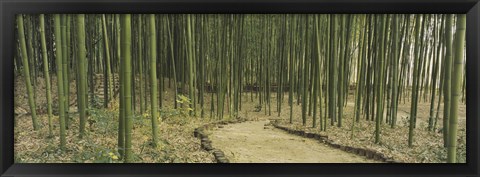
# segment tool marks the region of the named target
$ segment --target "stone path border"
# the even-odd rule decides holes
[[[318,140],[323,143],[327,144],[331,147],[339,149],[343,151],[355,154],[362,156],[364,156],[368,159],[371,159],[388,163],[404,163],[395,160],[392,158],[390,158],[383,154],[374,150],[363,148],[359,148],[348,146],[342,145],[337,143],[332,140],[328,139],[328,136],[322,135],[315,133],[311,132],[307,132],[303,130],[297,130],[279,125],[276,121],[272,121],[271,123],[274,127],[292,134]]]
[[[193,133],[196,138],[200,139],[201,147],[204,150],[213,154],[217,163],[230,163],[230,161],[225,156],[223,151],[219,149],[213,147],[211,143],[212,143],[205,131],[216,127],[221,128],[225,125],[229,124],[240,123],[247,121],[247,120],[243,118],[239,118],[235,120],[222,121],[209,123],[199,127],[195,129]]]
[[[364,156],[368,159],[372,159],[378,161],[389,163],[403,163],[390,158],[383,154],[372,149],[360,148],[342,145],[337,143],[332,140],[328,139],[328,136],[322,135],[315,133],[311,132],[307,132],[303,130],[297,130],[279,125],[276,121],[271,122],[271,124],[274,127],[287,132],[288,133],[308,138],[315,139],[330,146],[331,147],[339,149],[343,151],[359,155]],[[246,119],[240,118],[241,119],[234,120],[214,122],[206,124],[195,129],[193,133],[195,137],[199,139],[201,144],[202,149],[213,154],[217,163],[231,163],[225,156],[223,151],[212,146],[212,142],[206,133],[206,130],[212,129],[216,127],[221,128],[225,125],[229,124],[240,123],[247,121]]]

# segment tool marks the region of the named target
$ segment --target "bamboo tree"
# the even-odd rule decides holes
[[[380,132],[381,130],[380,123],[383,119],[384,112],[383,109],[383,92],[384,94],[383,88],[384,82],[383,84],[384,64],[385,59],[384,56],[384,48],[386,45],[385,39],[386,29],[386,23],[387,17],[386,15],[382,15],[380,21],[380,30],[379,37],[380,35],[379,42],[380,46],[379,47],[378,57],[379,67],[377,87],[378,87],[377,98],[377,109],[376,116],[375,137],[375,143],[380,143]]]
[[[71,64],[72,58],[73,58],[71,54],[72,50],[71,51],[72,46],[71,31],[72,27],[71,22],[71,15],[67,14],[66,17],[66,57],[68,58],[66,61],[66,68],[67,74],[65,75],[66,79],[67,87],[65,90],[67,94],[66,104],[67,106],[67,112],[71,111],[70,110],[70,82],[71,78],[70,74],[72,73]],[[66,129],[67,127],[67,130],[70,125],[70,116],[65,116],[67,117],[66,122]]]
[[[464,54],[465,40],[466,18],[466,14],[457,14],[455,40],[453,52],[454,56],[453,61],[453,65],[451,89],[451,99],[450,116],[448,133],[447,160],[448,163],[456,163],[457,139],[458,115],[458,105],[460,101],[461,97],[462,73],[464,68],[463,66]]]
[[[131,56],[132,58],[131,51],[131,14],[121,14],[121,44],[122,48],[121,49],[122,53],[121,56],[123,68],[124,76],[123,83],[121,83],[121,86],[124,87],[124,94],[122,100],[120,100],[124,102],[125,120],[124,119],[125,125],[125,137],[124,162],[129,163],[133,162],[132,140],[133,118],[133,113],[132,96],[131,98],[132,92],[132,70],[131,72],[132,67]]]
[[[61,16],[61,42],[62,54],[62,66],[63,74],[64,76],[62,81],[61,81],[64,85],[64,90],[65,98],[64,102],[65,108],[65,119],[66,129],[68,129],[69,123],[69,104],[68,106],[69,95],[68,68],[68,60],[67,43],[67,27],[66,29],[67,24],[67,20],[66,16],[68,16],[64,14],[62,15]]]
[[[392,46],[394,53],[391,60],[392,62],[392,78],[393,80],[391,84],[392,85],[391,102],[391,128],[394,128],[397,117],[397,112],[398,104],[397,106],[398,86],[398,63],[400,59],[400,49],[399,42],[400,44],[399,32],[400,34],[399,25],[399,19],[398,21],[399,15],[394,15],[393,24],[394,25],[393,29],[394,31],[392,32],[394,36],[393,42],[393,46]]]
[[[86,51],[88,51],[89,57],[90,60],[85,62],[86,67],[87,79],[88,84],[87,82],[86,98],[84,98],[88,101],[88,97],[92,98],[86,104],[88,105],[89,103],[94,106],[95,94],[94,96],[95,91],[94,74],[95,70],[94,63],[95,65],[97,51],[96,50],[97,44],[96,46],[96,41],[94,33],[95,31],[95,26],[93,25],[86,25],[85,37],[86,37],[85,41],[86,45]],[[90,24],[94,21],[93,16],[86,16],[84,20],[86,24]]]
[[[444,81],[445,74],[444,69],[445,71],[445,62],[441,62],[440,69],[440,74],[439,93],[439,98],[437,104],[437,109],[436,113],[433,127],[433,131],[436,131],[437,124],[439,116],[440,108],[440,103],[442,103],[442,99],[443,93],[442,91],[444,87],[445,79]],[[440,34],[439,34],[441,39],[439,43],[439,48],[437,51],[437,57],[439,57],[443,56],[442,60],[443,59],[445,59],[444,55],[445,53],[445,43],[446,39],[445,34],[446,15],[442,15],[441,20],[441,27]]]
[[[169,19],[167,16],[166,21],[166,27],[168,32],[169,40],[170,51],[171,57],[170,55],[173,73],[174,87],[174,98],[177,98],[178,92],[177,82],[177,78],[175,57],[174,46],[173,37],[169,24],[170,24]],[[174,101],[174,107],[176,110],[177,106],[177,102],[175,101]],[[212,98],[213,100],[213,97]]]
[[[339,60],[338,73],[338,99],[337,103],[338,109],[337,122],[337,126],[340,127],[342,126],[343,111],[344,103],[344,91],[345,69],[344,65],[346,58],[346,53],[347,43],[345,37],[346,39],[346,29],[348,29],[347,24],[347,15],[349,14],[342,14],[341,17],[341,24],[340,31],[341,29],[340,38],[340,55],[338,59]]]
[[[414,64],[413,79],[411,107],[410,118],[408,145],[411,147],[413,146],[413,137],[416,115],[416,105],[418,97],[418,87],[419,73],[419,68],[420,64],[419,63],[421,59],[420,58],[420,52],[419,54],[420,46],[420,31],[421,16],[417,16],[416,18],[415,27],[415,48]]]
[[[205,31],[205,26],[206,16],[203,16],[201,23],[201,28],[204,30],[201,36],[203,44],[201,46],[203,51],[204,50],[206,54],[207,55],[202,55],[200,58],[200,66],[199,66],[201,74],[200,79],[201,77],[200,86],[200,93],[199,98],[201,106],[201,118],[204,118],[204,96],[206,79],[206,75],[205,71],[206,67],[206,59],[207,61],[209,55],[209,51],[207,47],[208,43],[206,43],[208,38],[208,34],[206,29]]]
[[[337,81],[335,80],[336,72],[336,51],[337,47],[336,46],[336,41],[338,40],[332,40],[333,39],[337,39],[337,29],[336,27],[337,15],[331,15],[330,20],[331,18],[330,25],[331,30],[330,28],[332,38],[330,44],[330,54],[329,77],[329,99],[328,103],[329,111],[329,116],[331,120],[331,125],[334,125],[334,121],[336,116],[335,109],[336,102],[335,101],[336,89],[336,85]]]
[[[59,108],[60,130],[60,147],[63,151],[64,150],[66,146],[66,135],[65,128],[66,130],[65,119],[65,104],[64,84],[60,81],[63,81],[63,74],[62,59],[61,38],[61,32],[60,25],[61,27],[60,15],[55,13],[54,18],[54,23],[55,27],[54,31],[55,35],[56,50],[56,54],[57,76],[57,82],[58,94],[59,102],[58,100]]]
[[[144,99],[145,95],[144,90],[144,86],[145,84],[143,80],[144,76],[143,75],[143,70],[142,61],[144,60],[143,57],[143,50],[142,52],[143,47],[142,28],[143,22],[142,18],[142,14],[138,14],[137,28],[137,32],[138,36],[137,41],[138,39],[137,47],[138,49],[136,50],[137,54],[138,65],[139,71],[139,83],[140,87],[139,91],[140,95],[140,113],[144,113],[145,111],[145,104],[146,100]],[[152,36],[155,37],[152,39],[156,39],[156,36]],[[152,24],[155,25],[155,23]]]
[[[327,15],[326,20],[327,25],[326,26],[326,34],[324,35],[326,40],[325,41],[325,45],[326,47],[324,51],[326,56],[324,62],[325,69],[326,67],[325,75],[323,83],[327,85],[330,81],[329,80],[330,75],[329,74],[330,72],[328,67],[330,66],[331,50],[331,36],[332,31],[331,24],[332,17],[331,15]],[[330,96],[325,96],[324,102],[325,104],[325,112],[323,122],[323,126],[321,129],[322,131],[326,131],[328,115],[327,115],[329,111],[329,105]],[[328,93],[330,92],[329,88],[331,87],[327,86],[325,87],[326,91],[324,92]],[[321,88],[323,89],[323,84],[322,84]]]
[[[291,34],[290,32],[290,55],[288,55],[290,63],[289,66],[289,84],[290,82],[289,89],[289,97],[290,113],[290,117],[289,122],[292,123],[293,123],[293,93],[294,81],[293,83],[294,75],[294,66],[293,61],[294,63],[293,56],[294,42],[293,37],[292,37],[294,32],[293,31]],[[294,24],[295,26],[295,16],[293,16],[292,23],[291,22],[292,28]],[[296,30],[294,29],[292,29],[292,31]]]
[[[316,52],[317,52],[315,64],[315,69],[316,73],[314,78],[316,78],[314,82],[315,82],[315,92],[313,100],[314,98],[315,100],[314,105],[313,126],[314,128],[316,125],[316,116],[315,112],[316,108],[316,103],[318,99],[319,107],[319,114],[320,128],[322,125],[322,119],[321,115],[322,115],[321,109],[322,104],[321,103],[322,99],[321,76],[320,78],[321,73],[320,69],[321,61],[321,41],[319,31],[320,33],[319,27],[320,29],[318,15],[315,15],[315,20],[314,18],[315,23],[315,27],[316,45],[317,49]],[[318,95],[317,97],[317,93],[318,91]]]
[[[37,73],[35,65],[36,61],[35,62],[36,57],[35,54],[36,48],[34,45],[34,34],[34,26],[33,17],[31,16],[25,16],[24,24],[21,25],[26,25],[26,31],[27,29],[26,36],[24,31],[24,38],[26,42],[27,58],[29,66],[28,65],[29,70],[31,83],[33,90],[33,99],[34,104],[37,97],[36,89],[37,77]],[[36,109],[35,112],[36,114]]]
[[[49,137],[53,136],[52,123],[52,100],[51,91],[49,70],[48,61],[47,50],[45,32],[45,19],[44,14],[40,14],[40,28],[42,55],[43,62],[44,74],[46,86],[47,107],[48,120],[49,132]]]
[[[195,104],[194,87],[194,74],[193,70],[194,68],[193,43],[192,34],[193,36],[192,30],[191,23],[191,16],[193,16],[189,14],[188,16],[187,14],[187,37],[188,43],[186,44],[188,49],[188,62],[187,60],[188,65],[189,91],[191,102],[190,108],[193,108],[196,103]],[[190,115],[195,115],[196,110],[189,111]]]
[[[125,75],[126,71],[125,64],[125,60],[121,57],[125,55],[121,52],[122,50],[121,42],[123,35],[123,33],[121,33],[120,14],[116,14],[115,16],[116,28],[115,28],[117,36],[117,59],[120,63],[120,71],[119,69],[120,75],[120,100],[119,107],[120,105],[119,116],[118,137],[118,151],[121,157],[121,158],[125,159],[125,135],[126,125],[125,127],[126,113],[125,115],[126,110],[125,103],[126,105],[125,96],[125,91],[126,87],[125,83]]]
[[[428,127],[429,131],[433,131],[434,118],[434,114],[435,100],[437,84],[437,77],[440,63],[439,58],[441,58],[437,55],[435,55],[434,59],[434,68],[431,79],[432,79],[431,95],[430,106],[429,123]],[[438,47],[436,47],[437,31],[439,31],[437,27],[437,17],[434,18],[435,27],[434,36],[434,45],[436,52],[435,50],[434,54],[437,54],[436,51],[440,51],[441,46],[441,42],[437,42],[439,43]],[[440,35],[440,39],[441,41],[441,37]]]
[[[304,45],[306,46],[302,46],[302,52],[301,56],[302,60],[302,67],[301,71],[303,71],[302,75],[301,73],[302,79],[301,83],[302,95],[302,99],[301,97],[302,103],[302,123],[305,127],[306,124],[306,120],[307,102],[307,95],[308,89],[307,91],[308,83],[308,68],[309,64],[308,63],[307,58],[305,53],[309,53],[305,51],[308,45]],[[308,21],[308,15],[306,21],[305,19],[306,25],[302,34],[303,35],[305,40],[307,40],[309,36],[308,33],[308,24],[307,19]]]
[[[374,24],[376,16],[374,15],[370,15],[368,21],[369,33],[367,33],[368,35],[368,40],[367,44],[368,48],[367,56],[368,60],[366,68],[368,68],[366,80],[366,84],[367,86],[366,90],[365,105],[365,116],[366,120],[373,120],[373,108],[374,104],[373,99],[372,78],[374,73],[372,69],[373,65],[372,59],[373,57],[374,40],[375,26]]]
[[[266,116],[271,114],[271,103],[276,104],[277,116],[289,112],[282,109],[284,97],[288,97],[290,123],[299,122],[305,125],[313,114],[312,127],[320,126],[320,131],[326,131],[327,125],[340,127],[346,123],[351,127],[351,139],[357,133],[362,117],[368,121],[369,126],[375,126],[374,143],[381,143],[383,120],[393,129],[397,121],[397,111],[404,110],[401,101],[410,101],[408,146],[413,146],[416,121],[423,120],[424,110],[418,107],[429,104],[428,130],[435,130],[440,111],[440,105],[444,103],[443,134],[444,146],[453,150],[453,126],[456,126],[454,102],[464,95],[465,79],[465,67],[458,68],[458,37],[452,44],[455,23],[453,15],[284,15],[189,15],[137,15],[132,22],[131,15],[57,15],[45,22],[44,14],[38,18],[23,16],[17,17],[19,46],[15,54],[15,71],[22,69],[26,79],[30,110],[35,111],[35,78],[43,73],[46,82],[49,135],[54,131],[49,70],[56,71],[59,90],[60,143],[63,149],[66,145],[66,132],[68,128],[69,88],[70,78],[75,80],[79,118],[79,136],[85,138],[88,112],[89,100],[103,87],[104,107],[108,106],[118,92],[115,87],[116,73],[120,74],[120,109],[118,117],[118,151],[125,162],[133,162],[132,118],[139,104],[140,112],[149,111],[151,120],[153,145],[159,143],[159,110],[167,92],[166,83],[175,90],[174,95],[188,94],[191,103],[178,105],[194,116],[199,103],[201,117],[204,117],[205,98],[210,99],[210,117],[218,119],[238,117],[242,107],[244,96],[250,96],[251,103],[260,107]],[[103,74],[103,85],[93,81],[92,76]],[[348,99],[352,87],[356,87],[354,91],[354,99]],[[302,115],[295,117],[293,110],[298,108]],[[42,125],[35,120],[37,116],[32,114],[32,123]],[[347,107],[353,111],[348,115],[343,113]],[[458,81],[462,86],[455,90]],[[455,97],[458,91],[463,95]],[[207,97],[205,91],[211,92]]]
[[[365,45],[366,30],[366,26],[360,33],[360,35],[359,40],[360,38],[359,45],[360,45],[358,54],[357,71],[357,83],[355,95],[355,115],[353,121],[352,119],[351,135],[350,139],[351,137],[353,139],[355,128],[355,122],[358,122],[360,117],[361,97],[362,97],[363,81],[365,79],[362,79],[364,74],[364,56],[363,49]]]
[[[452,54],[453,51],[452,46],[452,37],[453,15],[451,14],[447,14],[445,28],[446,26],[446,52],[445,56],[444,73],[444,86],[443,90],[444,98],[444,104],[443,129],[443,133],[444,147],[447,147],[448,145],[449,121],[451,108],[450,102],[451,103],[451,73]]]
[[[113,90],[113,80],[111,68],[111,61],[110,52],[109,41],[107,31],[107,27],[105,14],[103,14],[102,17],[103,34],[104,40],[105,49],[106,63],[108,82],[108,99],[110,102],[113,98],[114,93]]]
[[[25,82],[27,89],[28,97],[28,101],[30,109],[32,116],[32,122],[33,128],[35,131],[39,129],[39,124],[37,120],[36,107],[34,97],[34,91],[31,83],[30,70],[28,62],[27,49],[25,39],[24,24],[23,15],[17,15],[18,34],[20,42],[21,58],[22,58],[23,72],[25,78]]]
[[[157,80],[156,75],[157,77],[156,68],[156,61],[157,55],[156,48],[156,42],[155,15],[151,14],[149,16],[148,14],[149,30],[149,34],[150,34],[149,38],[150,46],[149,45],[150,53],[150,69],[151,99],[151,112],[152,130],[153,144],[155,147],[158,140],[158,134],[157,109],[158,111],[157,104],[158,106],[157,97]]]
[[[76,40],[78,49],[77,51],[78,69],[79,75],[78,73],[79,78],[80,76],[77,88],[79,93],[78,98],[78,104],[80,119],[79,137],[82,139],[85,133],[85,128],[87,116],[86,112],[87,106],[87,79],[86,62],[85,27],[85,14],[77,14],[76,17]]]

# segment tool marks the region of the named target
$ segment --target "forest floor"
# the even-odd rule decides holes
[[[320,134],[326,136],[331,140],[338,144],[360,148],[372,149],[400,162],[411,163],[445,163],[447,158],[446,148],[443,147],[443,103],[440,104],[439,117],[437,121],[437,125],[435,131],[428,131],[428,120],[430,108],[430,102],[425,102],[422,98],[418,103],[418,115],[416,126],[414,130],[413,146],[409,148],[408,143],[409,120],[411,103],[408,97],[406,100],[402,98],[398,107],[396,128],[391,128],[389,124],[382,122],[381,128],[380,143],[374,143],[375,133],[375,121],[366,121],[365,116],[362,115],[359,123],[355,123],[355,128],[354,137],[351,139],[352,124],[354,116],[354,98],[353,91],[351,91],[344,110],[342,126],[338,127],[336,121],[334,126],[330,126],[330,120],[327,120],[327,131],[320,131],[317,112],[316,127],[313,127],[313,117],[308,114],[306,125],[302,125],[301,110],[301,105],[297,104],[296,96],[294,99],[294,105],[292,109],[293,119],[293,123],[289,124],[290,114],[290,106],[288,106],[288,94],[285,95],[280,115],[276,112],[277,108],[276,103],[276,94],[272,94],[271,112],[271,116],[268,115],[268,107],[266,112],[265,104],[260,112],[242,112],[241,116],[251,117],[255,117],[260,120],[265,120],[274,118],[279,120],[279,125],[299,130],[303,130]],[[466,164],[466,104],[462,102],[459,106],[457,149],[457,162]],[[252,102],[247,101],[244,105],[246,106]],[[437,100],[435,103],[435,115],[436,111]],[[230,146],[237,146],[237,144],[233,144]]]
[[[79,121],[76,106],[70,106],[70,126],[67,131],[67,143],[65,151],[59,150],[59,119],[57,113],[58,108],[54,107],[54,115],[52,119],[53,129],[53,137],[48,137],[48,118],[46,110],[45,85],[42,78],[38,78],[36,102],[39,122],[41,126],[40,130],[34,131],[32,125],[31,116],[27,114],[15,117],[16,123],[14,130],[14,150],[16,163],[121,163],[117,152],[118,120],[118,102],[114,102],[109,108],[90,108],[85,138],[79,139]],[[181,116],[169,105],[161,110],[161,114],[166,114],[159,123],[159,142],[157,147],[151,146],[151,120],[148,112],[143,114],[136,113],[134,118],[133,137],[133,145],[134,159],[136,163],[211,163],[216,162],[213,155],[201,149],[199,140],[193,136],[194,129],[211,121],[205,119]],[[27,100],[26,88],[22,77],[16,77],[15,84],[15,109],[21,109],[25,112],[30,112]],[[57,93],[56,78],[52,76],[52,97],[55,103]],[[76,100],[75,90],[71,90],[70,101]],[[172,94],[165,94],[165,100],[175,100]],[[174,93],[171,88],[168,93]],[[70,88],[74,89],[74,82]]]
[[[375,129],[375,121],[365,121],[365,118],[355,125],[354,138],[350,138],[352,121],[354,116],[353,107],[353,100],[347,103],[347,107],[344,110],[344,118],[342,127],[332,126],[327,126],[327,131],[320,131],[318,127],[314,129],[311,119],[307,119],[307,126],[303,126],[300,118],[294,119],[291,125],[287,119],[283,118],[280,124],[291,128],[316,132],[326,136],[338,143],[343,145],[371,149],[378,151],[401,162],[412,163],[445,163],[447,158],[446,148],[443,147],[443,118],[443,109],[440,109],[439,116],[440,117],[437,121],[437,129],[433,131],[428,131],[429,103],[423,102],[419,102],[416,127],[414,131],[413,146],[409,148],[408,144],[410,105],[408,101],[404,104],[400,104],[398,108],[397,123],[396,127],[392,128],[383,121],[381,128],[380,143],[374,143]],[[460,104],[459,109],[457,145],[457,162],[466,164],[466,104]],[[331,124],[329,119],[326,124]],[[443,108],[443,104],[441,104],[440,108]]]
[[[413,147],[408,147],[407,143],[408,135],[408,118],[410,110],[410,103],[408,99],[403,103],[403,97],[399,105],[397,126],[392,129],[386,123],[382,123],[381,143],[377,144],[373,142],[375,125],[373,121],[365,121],[364,116],[358,124],[357,122],[353,140],[350,137],[353,114],[354,96],[349,94],[347,105],[344,109],[343,127],[327,126],[327,132],[319,131],[318,124],[316,128],[312,127],[312,115],[307,116],[307,124],[303,127],[301,117],[301,108],[295,97],[293,109],[293,124],[289,123],[290,108],[288,104],[288,94],[285,95],[280,115],[277,115],[276,93],[271,95],[271,115],[267,114],[265,104],[260,112],[256,111],[258,104],[258,98],[253,93],[253,102],[251,93],[243,93],[239,116],[253,121],[239,124],[227,125],[223,128],[213,131],[212,142],[213,146],[224,150],[227,157],[234,162],[371,162],[370,160],[328,147],[321,143],[293,135],[274,129],[262,129],[266,120],[274,118],[279,120],[280,125],[319,133],[325,135],[339,144],[377,150],[398,161],[410,163],[437,163],[446,161],[446,150],[443,146],[443,139],[440,129],[442,125],[443,109],[440,109],[437,130],[431,132],[427,130],[430,103],[420,100],[418,108],[418,116]],[[33,131],[30,115],[15,116],[16,124],[14,129],[15,149],[15,163],[62,163],[121,162],[116,158],[118,115],[118,102],[114,102],[109,108],[91,108],[86,135],[83,139],[78,139],[78,116],[75,105],[70,107],[70,127],[67,131],[67,150],[62,152],[58,149],[59,143],[59,133],[57,109],[54,105],[53,130],[53,137],[48,137],[48,121],[46,111],[45,85],[40,77],[37,82],[36,95],[36,102],[39,121],[42,126],[39,131]],[[195,128],[207,123],[217,121],[215,118],[209,118],[211,93],[205,95],[205,118],[193,117],[181,115],[172,107],[175,100],[173,95],[174,90],[167,86],[163,95],[163,106],[161,110],[162,120],[159,124],[160,145],[156,147],[150,146],[151,132],[150,118],[148,113],[140,114],[138,108],[134,120],[133,141],[133,148],[136,162],[145,163],[184,162],[191,163],[211,163],[215,161],[213,155],[201,149],[199,140],[194,138],[192,133]],[[465,163],[466,159],[466,104],[460,104],[460,109],[457,158],[459,162]],[[22,109],[26,112],[30,112],[28,107],[26,90],[22,76],[15,76],[15,109]],[[52,97],[56,106],[56,78],[52,76]],[[76,93],[72,82],[70,93],[70,100],[75,101]],[[228,106],[226,106],[225,118],[229,120],[228,111]],[[326,158],[325,154],[330,154],[330,158]]]

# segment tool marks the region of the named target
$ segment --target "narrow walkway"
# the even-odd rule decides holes
[[[264,129],[264,124],[268,123],[268,119],[263,121],[252,121],[236,124],[230,124],[212,131],[211,138],[213,147],[218,148],[224,151],[227,158],[234,163],[376,163],[364,157],[345,152],[328,146],[316,140],[289,134],[281,130],[269,126],[268,129]]]

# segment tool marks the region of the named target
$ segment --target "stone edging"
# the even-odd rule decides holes
[[[359,148],[348,146],[346,146],[336,143],[332,140],[328,139],[328,136],[322,135],[316,133],[310,132],[306,132],[303,130],[295,130],[287,127],[281,126],[274,122],[270,123],[276,128],[283,130],[289,133],[308,138],[319,140],[319,141],[328,145],[331,147],[339,149],[343,151],[355,154],[362,156],[364,156],[368,159],[371,159],[388,163],[403,163],[398,161],[397,161],[392,158],[390,158],[383,154],[374,150],[363,148]]]
[[[224,125],[237,123],[241,123],[247,121],[246,119],[238,118],[240,119],[226,121],[222,121],[209,123],[194,129],[194,137],[200,139],[201,147],[203,149],[208,152],[213,154],[217,163],[230,163],[230,162],[227,158],[222,150],[213,147],[211,143],[212,143],[208,136],[205,132],[206,130],[211,129],[216,127],[223,128]]]

